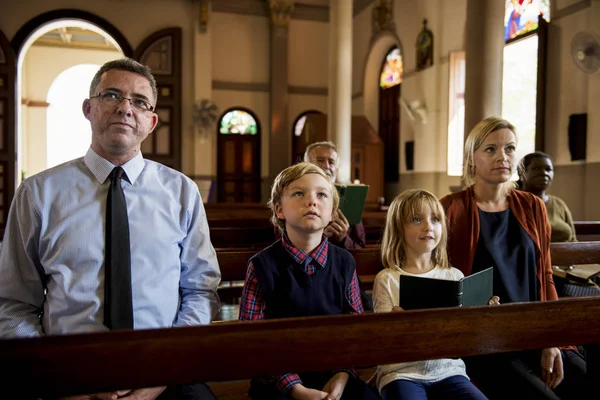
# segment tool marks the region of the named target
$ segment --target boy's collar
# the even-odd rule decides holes
[[[289,238],[285,230],[282,235],[282,244],[285,249],[294,259],[294,260],[300,264],[304,264],[308,258],[315,261],[317,264],[323,268],[326,266],[328,252],[329,242],[327,237],[324,234],[320,243],[312,252],[308,253],[301,250],[294,245]]]

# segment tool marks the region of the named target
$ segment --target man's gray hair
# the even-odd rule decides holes
[[[125,57],[123,58],[107,62],[97,71],[90,85],[89,96],[91,97],[96,95],[96,89],[101,80],[103,74],[108,71],[114,69],[132,72],[145,77],[149,82],[152,89],[154,106],[156,104],[158,95],[156,81],[149,67],[138,62],[130,58]]]
[[[319,141],[321,142],[316,142],[309,145],[306,149],[304,155],[304,162],[312,162],[310,158],[310,156],[313,150],[320,147],[328,148],[333,149],[337,154],[337,146],[331,141]]]

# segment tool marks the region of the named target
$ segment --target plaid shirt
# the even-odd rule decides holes
[[[249,261],[245,283],[242,292],[239,320],[259,320],[265,317],[266,304],[260,290],[258,278],[255,273],[255,269],[253,263]],[[309,254],[308,254],[297,248],[292,244],[285,233],[281,240],[283,246],[296,262],[304,267],[305,272],[310,276],[314,274],[318,269],[326,267],[328,248],[328,240],[324,236],[320,245]],[[354,271],[351,283],[344,293],[347,301],[347,312],[353,314],[360,314],[364,311],[360,295],[360,290],[356,271]],[[275,383],[278,390],[283,393],[289,392],[294,385],[302,383],[298,374],[293,373],[289,373],[282,376],[267,378],[261,378],[261,382],[266,383]],[[353,370],[339,370],[338,372],[346,372],[354,376]]]

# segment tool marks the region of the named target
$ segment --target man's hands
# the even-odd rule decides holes
[[[91,394],[61,398],[60,400],[115,400],[123,398],[129,400],[155,400],[167,387],[156,387],[154,388],[148,388],[132,390],[122,390],[111,392]]]
[[[324,233],[333,243],[339,243],[343,241],[349,232],[350,226],[346,218],[343,213],[338,209],[337,212],[332,215],[332,220],[330,224],[325,228]]]

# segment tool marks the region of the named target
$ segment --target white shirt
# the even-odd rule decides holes
[[[467,377],[464,362],[460,359],[440,359],[434,360],[417,361],[377,366],[377,385],[380,392],[386,385],[395,380],[402,379],[426,382],[436,382],[458,374]],[[463,277],[462,272],[455,268],[443,268],[437,267],[425,273],[416,275],[407,272],[397,267],[387,268],[379,272],[376,277],[373,288],[373,295],[374,311],[378,313],[391,311],[393,306],[399,306],[399,283],[401,274],[429,278],[452,280],[456,281]],[[411,346],[411,343],[399,343],[399,345]],[[436,334],[431,331],[431,335]]]
[[[24,181],[17,191],[10,210],[0,258],[0,337],[4,338],[91,332],[109,330],[103,323],[104,289],[104,257],[106,200],[110,183],[109,174],[115,166],[90,149],[85,156],[42,172]],[[211,244],[206,216],[197,185],[183,174],[155,162],[146,160],[139,154],[122,166],[130,182],[121,180],[127,204],[130,234],[132,290],[134,329],[145,329],[208,324],[218,308],[217,286],[220,280],[220,272],[215,252]]]

